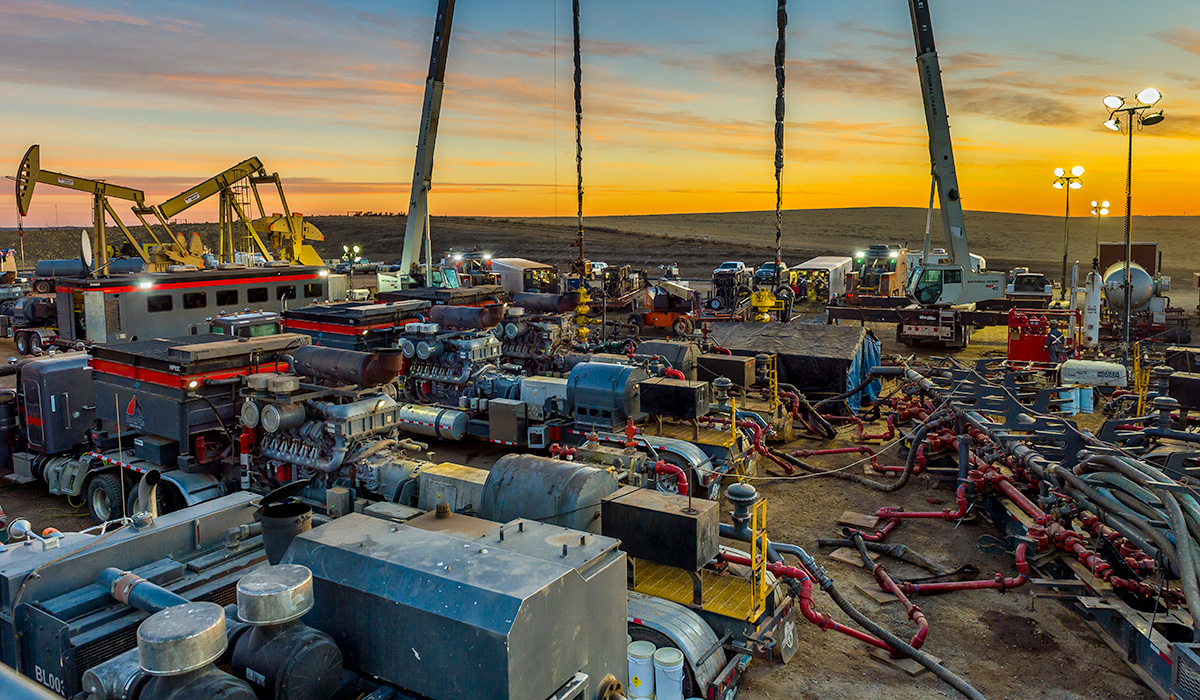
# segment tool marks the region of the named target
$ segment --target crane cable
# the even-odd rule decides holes
[[[775,169],[776,191],[776,239],[775,274],[777,283],[782,282],[781,260],[782,224],[782,171],[784,164],[785,77],[786,41],[787,15],[786,0],[778,0],[777,17],[777,40],[774,59],[776,82],[775,121]]]
[[[573,0],[573,46],[574,80],[575,136],[576,152],[575,156],[577,173],[577,229],[575,245],[578,249],[575,265],[576,271],[582,279],[586,262],[584,248],[583,205],[582,144],[581,138],[582,116],[582,97],[581,84],[582,80],[580,26],[580,0]]]

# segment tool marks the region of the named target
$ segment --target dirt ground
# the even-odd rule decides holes
[[[926,648],[993,700],[1024,698],[1074,699],[1154,697],[1069,606],[1031,585],[1003,594],[992,591],[954,593],[917,600],[929,619],[931,632]],[[773,540],[799,544],[822,560],[842,591],[864,612],[904,638],[913,630],[898,605],[877,605],[855,588],[874,586],[868,571],[836,562],[817,549],[815,538],[838,535],[837,518],[844,511],[872,512],[883,505],[899,505],[911,510],[939,510],[953,504],[953,493],[920,476],[896,494],[882,494],[843,481],[821,478],[762,480],[755,483],[767,499],[767,528]],[[824,632],[802,621],[798,624],[802,649],[789,665],[752,663],[740,696],[749,700],[866,698],[913,699],[957,696],[955,692],[928,673],[914,679],[871,658],[868,647],[835,632]],[[703,277],[722,259],[765,260],[773,254],[773,235],[707,235],[718,224],[680,220],[666,227],[641,216],[640,233],[631,234],[632,222],[592,222],[587,239],[589,258],[651,269],[664,262],[679,263],[684,276]],[[558,263],[567,262],[574,231],[569,222],[438,217],[434,222],[436,252],[451,246],[478,244],[498,256],[511,255]],[[997,534],[981,521],[960,524],[930,521],[904,524],[888,541],[906,544],[952,568],[971,562],[987,577],[994,572],[1015,575],[1011,557],[986,553],[975,546],[981,536]],[[343,244],[359,244],[373,261],[398,259],[403,232],[403,217],[330,217],[313,219],[327,236],[319,251],[336,258]],[[826,222],[834,228],[802,245],[790,245],[785,259],[843,251],[863,240],[915,240],[920,237],[892,235],[898,230],[924,230],[924,211],[915,220],[911,210],[860,225],[846,218]],[[16,486],[0,480],[0,504],[9,518],[28,517],[38,528],[78,529],[91,521],[65,499],[46,495],[39,485]],[[1004,221],[996,233],[981,237],[995,270],[1019,261],[1051,274],[1056,273],[1053,245],[1030,245],[1031,260],[1016,261],[1011,248],[1000,247]],[[72,256],[79,231],[28,233],[25,242],[28,259]],[[437,445],[437,459],[487,467],[501,453],[494,445]],[[1167,268],[1190,286],[1190,269],[1200,269],[1200,249],[1179,245],[1169,252],[1178,259]],[[978,331],[969,355],[1004,352],[1004,329]],[[1166,237],[1190,233],[1191,220],[1158,222]],[[824,595],[816,593],[817,608],[846,623],[847,617]],[[1053,221],[1022,229],[1022,236],[1047,236]],[[875,334],[885,341],[885,352],[894,352],[891,327],[878,327]],[[827,467],[843,466],[850,460],[833,457],[813,460]],[[827,443],[799,439],[791,449],[827,447]],[[10,341],[0,340],[0,360],[16,354]],[[0,248],[17,243],[12,232],[0,232]],[[918,575],[901,564],[888,564],[899,575]],[[209,236],[213,227],[201,225],[194,229]],[[3,378],[0,386],[11,386],[12,378]]]
[[[940,658],[992,700],[1038,698],[1058,700],[1108,698],[1147,700],[1154,697],[1064,601],[1041,597],[1049,592],[1028,585],[1005,594],[989,591],[955,593],[916,600],[929,618],[931,633],[924,650]],[[816,546],[816,538],[839,535],[838,516],[845,510],[869,513],[884,505],[899,505],[911,510],[940,510],[953,504],[953,492],[920,475],[898,493],[882,494],[857,485],[825,478],[765,479],[754,482],[767,499],[767,528],[773,540],[802,545],[825,565],[841,591],[865,613],[906,639],[914,631],[898,604],[877,605],[857,588],[874,586],[870,572],[835,561]],[[788,664],[753,662],[738,696],[751,700],[832,700],[842,698],[885,698],[903,700],[958,696],[953,690],[927,672],[915,679],[871,657],[867,646],[835,632],[824,632],[800,619],[798,628],[802,651]],[[1015,576],[1011,557],[986,553],[976,546],[979,537],[997,534],[985,521],[977,520],[957,525],[941,521],[906,523],[889,538],[889,542],[903,543],[950,568],[973,563],[987,578],[994,572]],[[91,524],[83,508],[72,508],[65,498],[48,496],[40,484],[17,486],[0,480],[0,505],[9,518],[27,517],[39,528],[77,529]],[[446,444],[434,446],[436,459],[486,467],[504,452],[498,446],[481,444]],[[1002,330],[979,331],[972,348],[972,356],[1003,349]],[[847,618],[826,596],[816,593],[817,609],[846,624]],[[828,443],[798,439],[789,449],[830,447]],[[904,564],[886,562],[898,576],[922,574]],[[849,459],[831,457],[812,460],[826,467],[843,466]],[[0,341],[0,358],[15,354],[10,341]],[[845,429],[837,443],[852,444],[852,430]],[[894,454],[880,463],[899,463]],[[11,387],[12,377],[7,377],[0,384]]]

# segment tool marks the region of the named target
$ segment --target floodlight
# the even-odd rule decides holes
[[[1083,186],[1082,185],[1081,183],[1077,181],[1073,181],[1069,185],[1071,189],[1079,189]]]
[[[1117,118],[1112,118],[1102,123],[1105,127],[1113,131],[1120,131],[1121,127],[1120,124],[1120,120]]]
[[[1145,126],[1153,125],[1162,122],[1165,118],[1164,112],[1160,110],[1158,111],[1144,115],[1141,119],[1141,124]]]
[[[1113,95],[1109,95],[1102,99],[1104,105],[1111,110],[1115,110],[1121,108],[1124,104],[1125,101],[1123,97]]]
[[[1065,172],[1064,168],[1059,167],[1055,168],[1053,172],[1056,177],[1060,177],[1064,176]]]
[[[1099,203],[1096,201],[1092,201],[1091,204],[1092,207],[1095,208],[1099,206]]]
[[[1077,177],[1084,175],[1085,170],[1083,166],[1077,166],[1072,167],[1072,174]]]
[[[1160,91],[1154,88],[1147,88],[1138,93],[1137,99],[1144,104],[1149,105],[1154,105],[1162,99],[1162,95]]]
[[[1101,205],[1101,206],[1106,208],[1110,206],[1110,202],[1108,201],[1103,201]]]
[[[1103,209],[1101,209],[1100,214],[1102,215],[1106,215],[1109,213],[1109,209],[1105,208]]]
[[[1061,181],[1056,181],[1051,185],[1056,189],[1063,189],[1063,185]]]

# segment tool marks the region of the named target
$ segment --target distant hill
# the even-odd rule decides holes
[[[774,256],[774,212],[752,212],[586,217],[586,248],[589,258],[646,269],[670,262],[679,263],[685,275],[702,276],[724,259],[740,259],[752,265]],[[907,243],[914,250],[922,245],[927,211],[915,208],[849,208],[785,211],[783,244],[785,261],[795,263],[816,255],[849,254],[871,243]],[[525,257],[562,265],[573,256],[574,218],[540,218],[434,217],[432,222],[435,257],[449,247],[477,244],[498,256]],[[1061,266],[1063,217],[968,211],[965,222],[972,251],[987,257],[990,268],[1005,271],[1020,264],[1057,277]],[[405,224],[404,216],[310,216],[327,240],[314,245],[327,258],[340,258],[343,245],[359,245],[367,259],[392,262],[400,258]],[[1166,273],[1174,277],[1176,290],[1191,286],[1191,272],[1200,270],[1200,246],[1193,243],[1200,228],[1200,217],[1137,217],[1133,217],[1133,240],[1159,242]],[[38,259],[77,256],[79,228],[26,230],[25,247],[28,266]],[[1070,258],[1090,265],[1096,234],[1094,218],[1072,216]],[[1123,217],[1109,215],[1101,223],[1101,240],[1123,240]],[[216,224],[189,224],[176,227],[181,233],[199,233],[211,246],[216,244]],[[11,229],[0,231],[0,247],[17,247],[17,233]],[[940,220],[934,212],[934,246],[940,246]],[[107,234],[115,241],[121,236],[114,228]]]

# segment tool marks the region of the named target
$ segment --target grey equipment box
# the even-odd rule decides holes
[[[755,357],[709,353],[700,355],[697,361],[697,379],[710,382],[719,377],[724,377],[728,379],[736,386],[747,388],[751,387],[755,381]]]
[[[526,438],[526,404],[520,400],[506,399],[493,399],[488,402],[489,439],[494,442],[512,446],[522,446]]]
[[[719,548],[719,506],[718,502],[630,486],[626,486],[601,501],[602,535],[622,540],[621,549],[632,557],[696,572],[718,555]]]
[[[418,476],[419,495],[418,508],[424,511],[433,511],[439,502],[445,501],[453,512],[460,513],[465,511],[478,512],[483,503],[485,483],[488,475],[488,471],[451,463],[442,463],[422,470]]]
[[[708,414],[711,401],[711,386],[708,382],[683,380],[662,377],[658,377],[642,381],[639,388],[642,411],[649,415],[691,419]]]
[[[435,532],[352,513],[296,537],[283,561],[308,566],[312,572],[315,604],[304,622],[331,635],[344,655],[346,667],[396,685],[413,694],[443,700],[545,700],[580,672],[594,684],[608,672],[620,677],[625,671],[627,611],[626,559],[612,539],[528,520],[491,525],[486,535],[473,534],[487,522],[456,515],[438,522],[471,524],[462,533],[448,527]]]

